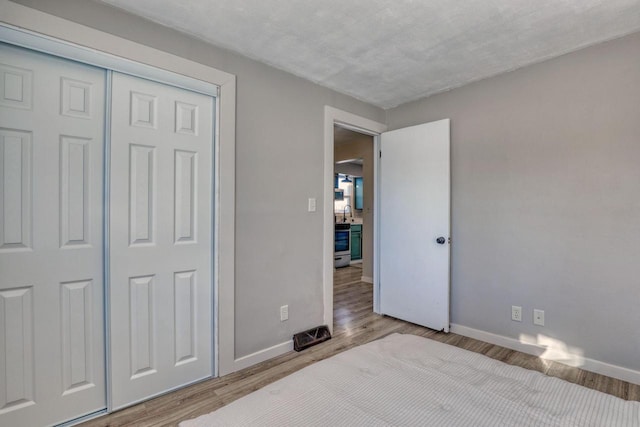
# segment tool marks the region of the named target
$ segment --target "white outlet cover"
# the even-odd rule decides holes
[[[536,325],[540,326],[544,326],[544,321],[545,323],[544,316],[544,310],[534,309],[533,313],[533,323]]]
[[[512,306],[512,320],[515,321],[522,322],[522,307],[520,306]]]
[[[309,198],[308,201],[308,212],[315,212],[316,210],[316,199],[314,198]]]
[[[280,315],[281,321],[285,321],[288,320],[288,305],[285,305],[280,307]]]

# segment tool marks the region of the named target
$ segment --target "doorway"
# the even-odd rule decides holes
[[[334,128],[334,201],[335,243],[340,243],[344,242],[343,235],[347,240],[347,245],[335,245],[334,268],[343,268],[351,265],[362,270],[362,275],[357,279],[373,284],[373,223],[374,215],[373,208],[374,194],[373,189],[374,137],[369,135],[345,128],[336,124]],[[337,249],[346,250],[346,255]]]
[[[347,274],[360,282],[364,279],[367,286],[373,285],[373,311],[377,312],[377,300],[378,290],[376,266],[376,238],[377,221],[375,213],[378,209],[373,195],[377,192],[377,169],[378,135],[387,129],[385,125],[326,105],[325,110],[324,147],[325,181],[325,199],[330,203],[325,203],[324,218],[324,254],[323,261],[324,321],[333,332],[335,243],[336,223],[345,224],[356,224],[356,229],[361,226],[362,240],[362,262],[351,264],[350,260],[346,267],[351,271]],[[370,196],[367,204],[363,193],[362,209],[355,209],[355,192],[352,181],[361,173],[363,191],[369,186]],[[352,180],[351,187],[352,194],[348,196],[347,203],[344,202],[344,192],[349,185],[341,187],[341,181],[346,178]],[[358,139],[362,145],[360,154],[348,150],[347,143]],[[336,191],[342,192],[342,212],[336,212]],[[336,139],[338,143],[338,156],[336,156]],[[365,220],[370,228],[365,231]],[[336,184],[336,172],[339,178]],[[355,169],[363,172],[354,173]],[[350,149],[355,150],[355,144]],[[367,263],[366,256],[371,262]],[[369,180],[365,177],[369,174]],[[348,167],[352,169],[341,169]]]
[[[334,270],[333,285],[335,333],[345,332],[361,316],[369,315],[373,310],[373,224],[374,214],[373,210],[374,194],[373,190],[374,136],[366,134],[334,124],[334,228]]]

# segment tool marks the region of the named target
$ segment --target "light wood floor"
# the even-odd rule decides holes
[[[536,357],[451,333],[445,334],[392,318],[377,315],[372,312],[372,285],[359,281],[363,270],[353,266],[339,269],[334,275],[334,334],[331,340],[299,353],[291,352],[249,368],[223,377],[209,380],[200,383],[88,422],[82,426],[173,426],[181,421],[208,413],[308,365],[358,345],[383,337],[394,332],[415,334],[473,351],[507,363],[538,371],[629,400],[640,400],[640,386],[553,362],[544,361]]]

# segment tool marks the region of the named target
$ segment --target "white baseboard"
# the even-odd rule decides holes
[[[369,283],[373,284],[373,278],[371,277],[366,276],[362,276],[360,280],[361,281],[367,283]]]
[[[564,349],[555,349],[548,346],[535,343],[529,343],[516,339],[456,324],[451,324],[450,331],[457,334],[525,353],[540,357],[540,358],[557,362],[614,378],[640,385],[640,371],[638,371],[596,360],[587,358],[579,354],[568,352]]]
[[[293,339],[285,342],[273,346],[236,359],[234,361],[233,371],[237,371],[254,365],[273,358],[293,350]]]

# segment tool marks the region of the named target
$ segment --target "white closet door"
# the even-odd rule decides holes
[[[212,197],[211,193],[212,157],[213,98],[188,91],[118,73],[113,73],[112,96],[110,234],[110,308],[112,409],[119,408],[209,376],[212,372]]]
[[[0,44],[0,426],[33,426],[54,424],[105,408],[103,273],[103,176],[105,71],[99,69]]]

